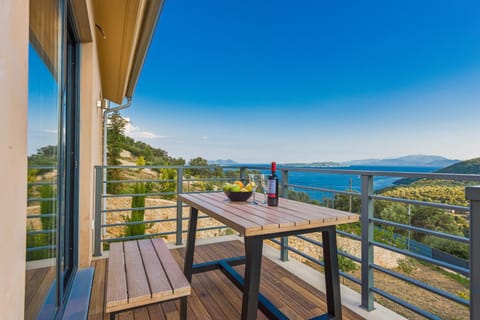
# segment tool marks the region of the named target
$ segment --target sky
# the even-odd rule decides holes
[[[171,0],[166,1],[134,94],[132,107],[120,113],[131,121],[127,129],[127,135],[165,150],[172,156],[188,159],[200,156],[208,160],[229,159],[245,163],[343,161],[372,158],[387,158],[415,154],[427,154],[462,160],[480,157],[480,2],[459,0],[343,1],[300,0],[295,2],[280,0]]]

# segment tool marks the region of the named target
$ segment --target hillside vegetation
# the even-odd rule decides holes
[[[417,187],[424,186],[459,186],[463,188],[470,185],[478,184],[480,180],[474,182],[460,181],[447,180],[429,179],[424,179],[407,178],[403,179],[400,179],[393,183],[397,186],[413,186]],[[435,173],[456,174],[480,174],[480,158],[475,158],[457,163],[433,172]]]

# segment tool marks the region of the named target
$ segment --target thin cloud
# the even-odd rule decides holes
[[[166,136],[158,135],[152,132],[139,130],[141,129],[140,128],[132,125],[129,118],[125,118],[128,122],[125,127],[125,134],[130,137],[136,139],[160,139],[168,137]]]

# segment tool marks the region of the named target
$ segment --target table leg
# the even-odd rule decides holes
[[[188,230],[186,247],[184,263],[184,273],[187,279],[191,285],[192,279],[192,274],[194,253],[196,233],[197,227],[198,213],[198,209],[191,207],[190,212],[189,225]],[[181,298],[180,307],[180,316],[182,320],[185,320],[187,317],[187,296]]]
[[[258,303],[260,280],[263,239],[259,237],[245,237],[245,254],[246,258],[245,265],[245,278],[243,294],[241,319],[245,320],[257,318]]]
[[[337,247],[335,226],[331,226],[322,232],[323,249],[325,273],[326,288],[327,308],[328,313],[336,319],[342,319],[342,311],[340,290],[339,271],[338,266]]]

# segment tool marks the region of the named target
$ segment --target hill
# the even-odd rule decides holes
[[[480,174],[480,157],[456,163],[439,170],[438,170],[434,172],[441,173],[447,173],[468,174]]]
[[[387,166],[405,166],[428,167],[440,167],[438,168],[449,166],[455,163],[459,162],[459,160],[453,160],[445,158],[440,156],[426,155],[409,155],[401,157],[396,158],[380,159],[375,159],[355,160],[344,162],[344,164],[349,165],[364,165]]]
[[[480,174],[480,158],[475,158],[468,160],[459,162],[441,169],[435,171],[432,173],[442,173],[465,174]],[[397,186],[407,186],[411,185],[416,186],[423,186],[444,185],[442,186],[449,185],[464,186],[469,185],[474,183],[467,183],[460,181],[456,182],[452,181],[436,180],[422,179],[408,178],[400,179],[392,183]]]

